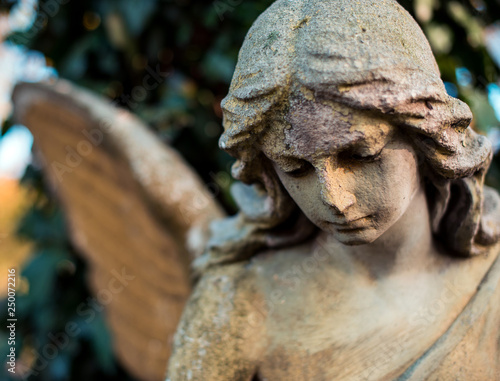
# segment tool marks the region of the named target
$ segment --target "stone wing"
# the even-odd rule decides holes
[[[96,296],[105,306],[106,316],[113,335],[115,352],[126,368],[139,379],[146,381],[163,380],[170,351],[170,343],[185,303],[191,291],[190,263],[200,253],[206,241],[209,221],[223,216],[223,212],[199,178],[176,151],[162,143],[142,122],[129,112],[116,108],[103,99],[63,81],[50,84],[18,84],[13,95],[16,122],[26,125],[34,135],[36,149],[49,182],[65,208],[71,237],[76,247],[86,259],[90,267],[89,283]]]

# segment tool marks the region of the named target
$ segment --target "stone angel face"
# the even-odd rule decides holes
[[[117,110],[61,81],[54,86],[21,85],[14,95],[17,119],[31,128],[46,163],[46,169],[67,210],[73,241],[91,264],[91,283],[96,294],[106,288],[118,269],[134,279],[106,307],[120,358],[140,380],[161,380],[168,360],[167,380],[240,381],[263,380],[496,380],[500,372],[500,263],[498,259],[500,208],[498,194],[482,184],[491,158],[491,144],[469,127],[472,116],[467,105],[447,94],[427,40],[415,21],[395,0],[360,1],[342,0],[277,0],[252,26],[242,47],[229,93],[222,103],[224,118],[220,147],[236,158],[232,173],[239,182],[231,189],[241,212],[227,218],[194,173],[172,149],[162,146],[133,115]],[[64,166],[68,144],[77,147],[89,136],[93,145],[77,168],[66,167],[64,181],[57,182],[58,170]],[[53,140],[45,130],[65,131]]]
[[[260,145],[263,155],[268,158],[287,192],[310,221],[320,229],[332,234],[338,241],[348,245],[364,244],[373,242],[392,227],[407,211],[422,183],[418,163],[418,157],[409,140],[392,124],[378,115],[354,109],[328,101],[316,102],[295,99],[290,107],[289,126],[274,126],[262,137]]]

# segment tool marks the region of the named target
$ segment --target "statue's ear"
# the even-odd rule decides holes
[[[164,144],[139,120],[129,112],[115,108],[105,100],[63,81],[52,84],[19,84],[13,95],[16,121],[27,126],[34,135],[35,146],[43,165],[44,172],[62,202],[70,228],[70,236],[75,246],[89,264],[91,290],[100,298],[103,293],[112,299],[105,307],[116,354],[126,368],[139,380],[162,380],[170,353],[169,339],[173,335],[185,303],[191,291],[190,262],[204,247],[209,221],[224,216],[213,198],[195,173],[174,150]],[[188,250],[186,239],[192,237],[193,251]]]

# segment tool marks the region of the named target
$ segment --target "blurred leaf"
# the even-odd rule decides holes
[[[119,8],[125,19],[130,34],[134,37],[138,36],[143,30],[146,24],[158,6],[158,2],[155,0],[143,0],[139,1],[135,0],[120,0],[118,4],[119,4]]]
[[[65,219],[61,210],[53,208],[43,209],[35,207],[28,211],[21,221],[18,230],[19,235],[37,242],[39,246],[50,245],[58,246],[59,245],[65,245],[67,236]]]
[[[98,40],[96,39],[97,35],[93,34],[89,34],[87,37],[79,41],[72,46],[65,59],[61,64],[59,69],[61,76],[76,80],[80,79],[85,73],[88,67],[88,53],[98,46]]]
[[[113,373],[116,371],[115,367],[113,350],[112,345],[112,340],[109,331],[102,314],[97,314],[95,318],[89,323],[91,339],[90,337],[92,347],[101,366],[107,373]]]
[[[70,375],[71,359],[69,355],[64,351],[60,351],[57,357],[49,363],[51,378],[52,381],[59,381],[68,380]]]
[[[463,91],[465,96],[468,104],[473,112],[474,118],[474,123],[477,129],[483,133],[487,134],[492,127],[499,127],[499,122],[495,115],[495,111],[489,102],[487,94],[477,89],[468,89]]]
[[[30,286],[30,291],[25,297],[29,300],[32,308],[41,308],[45,304],[50,303],[53,298],[53,290],[56,282],[57,272],[57,265],[66,258],[66,257],[62,251],[51,249],[46,249],[36,253],[35,253],[33,258],[22,271],[22,275],[26,278]],[[43,314],[46,310],[41,309],[39,312]]]
[[[205,57],[202,63],[203,72],[209,81],[221,81],[227,84],[229,84],[231,80],[236,64],[234,60],[227,57],[219,52],[214,51],[210,51]]]

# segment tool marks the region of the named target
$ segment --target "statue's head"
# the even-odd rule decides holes
[[[273,229],[296,215],[296,204],[319,229],[338,232],[337,239],[347,244],[372,242],[398,220],[418,187],[425,186],[435,234],[453,251],[466,255],[474,251],[481,212],[483,178],[491,156],[491,148],[487,139],[474,133],[469,126],[472,116],[467,105],[446,93],[437,65],[425,36],[411,16],[395,0],[380,0],[357,2],[349,0],[279,0],[260,16],[249,31],[241,50],[229,93],[223,102],[224,130],[219,145],[237,159],[232,174],[246,184],[256,184],[261,193],[267,195],[268,212],[250,217],[263,228]],[[371,225],[364,235],[348,237],[339,233],[338,225],[359,218],[359,226]]]
[[[269,161],[273,171],[278,177],[287,192],[311,222],[321,229],[333,235],[339,241],[348,245],[371,243],[393,226],[408,209],[414,197],[423,186],[421,179],[419,164],[420,159],[409,138],[393,123],[376,112],[356,109],[324,99],[309,100],[300,94],[293,94],[284,120],[271,121],[270,126],[258,140],[257,147],[263,156],[262,160]]]

